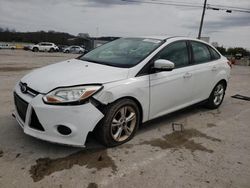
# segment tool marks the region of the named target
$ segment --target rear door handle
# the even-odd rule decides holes
[[[192,76],[192,74],[188,72],[184,74],[183,78],[191,78]]]
[[[217,67],[215,66],[213,66],[211,70],[213,71],[217,71]]]

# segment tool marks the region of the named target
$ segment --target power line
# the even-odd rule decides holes
[[[178,1],[164,0],[166,1],[160,0],[162,1],[158,0],[148,0],[154,2],[156,1],[166,3],[176,3],[185,4],[194,5],[198,5],[202,6],[202,4],[193,2],[188,2]]]
[[[200,5],[202,8],[203,6],[203,5],[199,3],[191,2],[176,1],[166,0],[165,1],[163,0],[158,1],[160,0],[150,0],[148,1],[155,2],[162,2],[173,3],[186,4],[193,5],[197,5],[195,6]],[[232,8],[233,9],[250,11],[250,7],[248,8],[233,6],[220,5],[216,4],[207,4],[207,6],[214,6],[223,8],[228,9]],[[140,2],[142,2],[141,0]]]
[[[137,0],[120,0],[123,1],[132,3],[136,3],[153,4],[164,5],[180,7],[199,8],[203,8],[203,10],[201,18],[199,30],[198,37],[200,40],[203,24],[204,18],[206,10],[206,9],[217,10],[224,10],[228,13],[232,13],[232,11],[237,12],[250,13],[250,9],[243,8],[239,7],[230,6],[218,5],[207,4],[207,0],[204,0],[204,4],[203,5],[191,3],[189,1],[189,3],[178,1],[174,1],[168,0],[164,1],[154,0],[143,1]]]
[[[198,8],[204,8],[202,7],[204,6],[195,4],[189,3],[180,2],[166,1],[155,1],[157,0],[148,1],[130,0],[122,0],[122,1],[134,3],[152,4],[165,5],[180,7]],[[208,4],[210,5],[206,7],[207,9],[218,10],[226,10],[226,12],[231,13],[232,11],[237,12],[250,13],[250,9],[243,8],[230,6],[216,5]]]
[[[167,5],[178,6],[176,7],[180,6],[178,7],[185,7],[196,8],[200,8],[203,6],[199,5],[201,6],[197,5],[182,4],[174,3],[168,3],[157,1],[151,1],[153,2],[147,1],[145,1],[141,2],[143,1],[133,0],[122,0],[122,1],[134,3],[138,3],[149,4],[154,4]]]

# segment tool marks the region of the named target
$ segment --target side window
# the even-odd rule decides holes
[[[174,43],[169,45],[166,47],[158,54],[156,59],[165,59],[170,61],[174,63],[176,68],[186,66],[189,64],[189,60],[188,53],[187,45],[185,41],[181,41],[179,42],[174,42]]]
[[[220,56],[213,48],[209,47],[210,53],[211,51],[212,59],[215,60],[220,59]]]
[[[211,56],[207,46],[206,45],[199,42],[192,42],[191,40],[191,46],[192,46],[194,59],[194,63],[198,64],[206,62],[211,61]]]

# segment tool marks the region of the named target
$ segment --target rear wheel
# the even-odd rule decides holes
[[[34,52],[38,52],[39,49],[36,47],[31,50]]]
[[[54,52],[55,51],[52,47],[49,51],[50,52]]]
[[[137,105],[133,100],[127,99],[123,99],[111,104],[108,108],[108,110],[102,122],[98,128],[98,139],[105,145],[109,147],[116,146],[124,143],[132,139],[135,134],[140,122],[140,113],[139,109]]]
[[[215,109],[219,107],[223,101],[225,94],[225,84],[223,82],[219,82],[214,88],[207,102],[206,106],[211,109]]]

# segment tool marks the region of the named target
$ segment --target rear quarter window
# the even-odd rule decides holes
[[[208,46],[209,49],[212,57],[212,60],[215,60],[220,59],[221,56],[220,56],[218,52],[217,52],[212,48]]]

